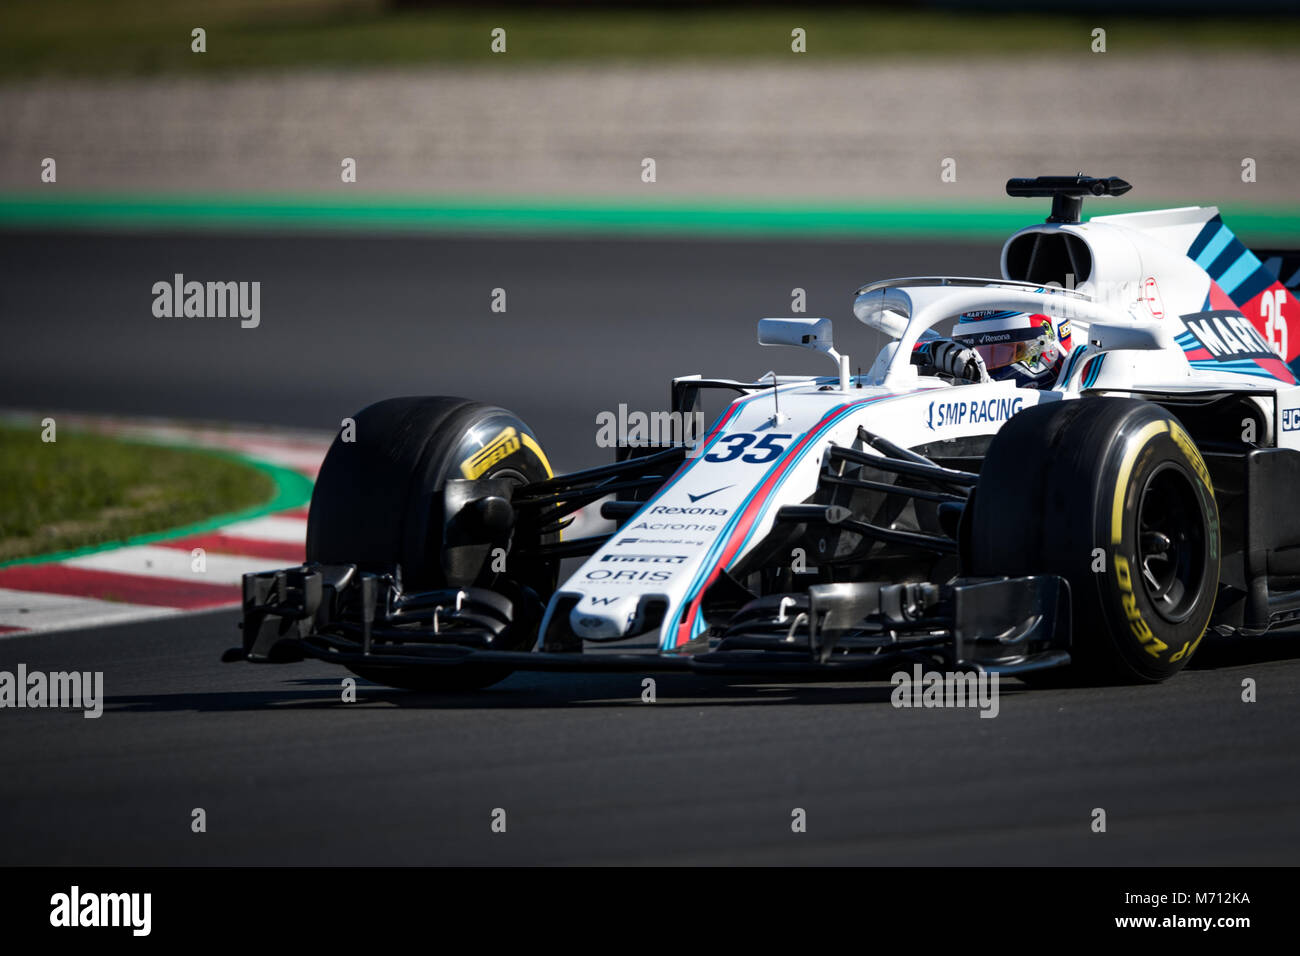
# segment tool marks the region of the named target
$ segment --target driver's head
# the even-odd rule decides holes
[[[1054,319],[1046,315],[991,310],[966,313],[959,317],[953,336],[954,340],[977,351],[983,359],[990,377],[995,380],[1016,379],[1026,384],[1042,385],[1054,379],[1072,345],[1069,320]]]

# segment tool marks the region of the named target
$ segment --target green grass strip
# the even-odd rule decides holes
[[[116,195],[20,193],[0,196],[0,228],[66,228],[357,231],[510,234],[696,235],[773,237],[797,235],[820,237],[1000,238],[1041,219],[1046,207],[1026,202],[928,204],[891,202],[848,204],[818,200],[806,202],[714,201],[677,198],[641,201],[543,198],[264,196]],[[1300,207],[1231,204],[1219,207],[1234,230],[1255,240],[1300,241]],[[1098,212],[1138,211],[1152,203],[1108,202]]]
[[[254,470],[268,481],[272,490],[269,498],[259,503],[218,514],[175,527],[130,535],[54,552],[19,557],[0,562],[0,568],[24,564],[48,563],[126,546],[147,544],[211,532],[231,523],[304,506],[310,501],[313,484],[310,479],[288,468],[260,461],[230,451],[142,440],[122,440],[122,445],[139,445],[189,453],[205,458],[221,460]]]

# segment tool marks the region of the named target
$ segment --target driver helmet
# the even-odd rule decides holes
[[[953,336],[955,341],[976,351],[982,357],[990,377],[995,380],[1012,380],[1041,387],[1054,381],[1073,345],[1069,319],[1054,319],[1046,314],[991,310],[965,312],[959,317]]]

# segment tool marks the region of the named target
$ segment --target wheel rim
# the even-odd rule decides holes
[[[1170,623],[1180,623],[1192,613],[1201,592],[1205,570],[1207,533],[1196,488],[1190,476],[1182,468],[1166,462],[1148,476],[1141,493],[1137,516],[1137,536],[1138,576],[1150,604],[1160,616]]]

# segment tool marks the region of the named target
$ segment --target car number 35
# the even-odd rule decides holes
[[[725,462],[738,459],[744,463],[761,464],[775,460],[784,452],[792,435],[788,434],[765,434],[761,436],[750,433],[739,433],[722,437],[710,452],[705,455],[705,460],[711,462]],[[752,446],[752,450],[745,452]]]

